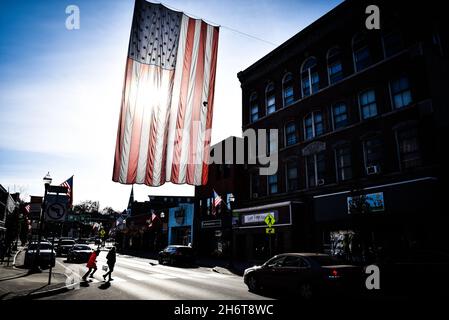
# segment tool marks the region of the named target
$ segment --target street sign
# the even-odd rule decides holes
[[[106,233],[104,229],[101,229],[99,233],[100,237],[103,238],[104,238],[104,237]]]
[[[274,234],[275,233],[275,229],[270,227],[268,228],[266,228],[266,234]]]
[[[276,221],[274,217],[271,213],[268,213],[268,214],[264,220],[266,224],[267,224],[270,229],[274,223],[275,224]]]
[[[67,208],[68,198],[66,195],[59,195],[47,194],[44,200],[44,205],[45,219],[48,221],[64,221],[66,217],[67,212]]]
[[[66,206],[64,204],[60,203],[52,203],[47,206],[46,211],[46,217],[48,221],[61,221],[65,219],[66,210]]]
[[[67,194],[68,190],[68,188],[63,186],[61,186],[49,185],[47,190],[48,192],[53,193],[63,194]]]

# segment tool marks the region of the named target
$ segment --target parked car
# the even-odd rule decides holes
[[[90,243],[87,241],[90,239],[84,238],[80,238],[76,240],[76,243],[79,244],[86,244]]]
[[[194,255],[192,247],[188,246],[178,245],[170,245],[163,250],[159,252],[158,258],[159,264],[164,264],[164,263],[172,265],[185,263],[189,264],[194,262]]]
[[[330,293],[346,293],[350,294],[355,293],[360,288],[363,270],[357,266],[343,264],[333,257],[327,254],[309,253],[286,253],[275,256],[260,266],[256,266],[249,268],[244,271],[244,281],[250,291],[256,292],[262,289],[269,289],[282,290],[282,292],[293,291],[297,293],[303,298],[309,299],[313,296]]]
[[[55,253],[52,247],[51,243],[46,241],[42,241],[44,242],[40,242],[39,251],[39,267],[47,267],[51,265],[53,268],[55,265]],[[25,248],[25,259],[24,263],[25,267],[29,267],[33,265],[35,258],[36,260],[38,242],[32,242]]]
[[[85,244],[76,244],[70,249],[69,250],[67,256],[67,262],[87,262],[93,250],[92,248]]]
[[[71,248],[76,244],[75,240],[71,239],[72,240],[60,240],[57,248],[57,252],[58,256],[66,255]]]

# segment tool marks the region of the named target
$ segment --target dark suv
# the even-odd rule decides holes
[[[178,245],[169,245],[164,250],[159,252],[158,260],[160,265],[166,263],[171,265],[180,264],[192,264],[194,261],[194,255],[192,247],[188,246]]]
[[[60,240],[57,248],[57,252],[58,256],[67,255],[69,250],[76,244],[75,240],[63,239],[65,240]]]

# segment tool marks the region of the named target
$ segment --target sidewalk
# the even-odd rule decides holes
[[[42,273],[28,274],[28,269],[17,268],[10,263],[9,267],[4,263],[0,265],[0,300],[15,299],[32,299],[59,293],[67,290],[66,283],[67,278],[62,267],[58,267],[58,263],[52,271],[51,285],[48,285],[49,270],[43,270]]]

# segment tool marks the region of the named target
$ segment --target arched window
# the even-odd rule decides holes
[[[287,191],[293,191],[297,190],[299,186],[298,181],[299,176],[298,171],[298,164],[296,158],[295,160],[291,160],[286,162],[285,167],[286,187]]]
[[[283,81],[283,106],[285,107],[289,105],[294,102],[293,87],[293,77],[291,73],[288,73],[284,76]]]
[[[338,103],[333,104],[331,108],[332,116],[333,129],[336,130],[340,128],[344,127],[348,125],[348,109],[346,103],[342,102],[338,102]]]
[[[324,133],[324,126],[322,114],[320,111],[315,111],[313,112],[308,114],[304,119],[304,132],[305,140],[311,139]]]
[[[266,97],[266,113],[267,115],[272,113],[276,111],[275,91],[275,88],[273,83],[269,83],[266,88],[266,93],[265,91]]]
[[[354,36],[352,40],[352,45],[354,60],[354,66],[356,72],[360,71],[366,68],[372,64],[372,59],[368,44],[367,38],[365,33],[359,33]]]
[[[257,121],[259,118],[259,106],[258,102],[257,95],[258,94],[254,93],[250,96],[250,121],[251,123]]]
[[[400,76],[400,77],[390,81],[390,88],[391,98],[392,104],[394,109],[398,109],[410,105],[413,101],[411,91],[409,78],[404,75]]]
[[[344,78],[341,56],[341,52],[340,48],[336,47],[334,47],[330,49],[329,50],[327,54],[327,62],[328,70],[329,84],[332,84],[337,82]]]
[[[298,130],[297,125],[295,121],[289,121],[285,126],[285,146],[289,146],[297,143],[298,141]]]
[[[403,39],[401,33],[397,30],[391,30],[391,31],[383,33],[382,36],[382,42],[384,54],[384,57],[387,58],[399,52],[404,49],[404,44]]]
[[[336,177],[339,182],[348,180],[352,179],[353,174],[352,171],[352,156],[351,147],[350,143],[340,143],[335,147],[334,152],[335,156],[336,172]]]
[[[364,120],[377,116],[378,112],[377,109],[376,94],[374,90],[370,89],[359,93],[359,103],[361,118]]]
[[[319,89],[319,76],[317,70],[317,63],[315,57],[310,57],[305,60],[301,68],[301,82],[302,94],[304,98],[318,91]]]
[[[380,173],[383,165],[384,154],[383,141],[379,135],[370,135],[366,137],[362,140],[363,148],[364,158],[366,174],[369,175],[376,174]]]

